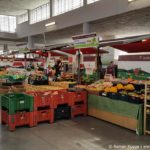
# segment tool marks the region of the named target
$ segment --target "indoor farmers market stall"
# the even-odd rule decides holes
[[[107,51],[102,49],[106,46],[111,46],[115,48],[120,49],[129,53],[145,52],[149,52],[150,43],[150,39],[138,40],[139,41],[134,40],[129,42],[104,41],[97,45],[86,47],[82,47],[62,46],[55,48],[51,48],[44,50],[31,50],[30,52],[26,52],[24,59],[14,58],[0,58],[3,62],[7,60],[7,65],[2,66],[0,74],[1,87],[0,91],[1,95],[1,104],[2,108],[1,112],[2,116],[2,123],[7,124],[10,131],[14,131],[17,126],[27,125],[31,127],[36,126],[41,122],[47,121],[52,123],[61,119],[69,119],[81,115],[85,116],[87,115],[95,117],[118,125],[135,131],[138,135],[142,135],[144,133],[148,133],[149,128],[148,124],[148,114],[150,110],[146,107],[149,106],[146,100],[150,100],[150,95],[147,94],[149,87],[146,80],[149,80],[150,74],[149,65],[150,57],[149,55],[141,54],[128,55],[120,56],[117,65],[113,64],[104,69],[102,64],[101,57],[103,55],[108,55]]]

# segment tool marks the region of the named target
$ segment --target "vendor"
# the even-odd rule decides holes
[[[46,71],[46,75],[49,77],[51,77],[53,72],[53,70],[50,65],[49,65]]]
[[[84,64],[80,64],[80,70],[81,76],[84,76],[86,74],[86,70]]]
[[[62,63],[60,59],[58,59],[55,64],[54,66],[55,72],[55,76],[58,77],[61,75]]]
[[[115,62],[111,61],[109,65],[106,70],[106,74],[110,74],[114,77],[117,77],[117,65],[113,63]]]

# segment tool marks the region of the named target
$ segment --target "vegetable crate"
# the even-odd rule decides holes
[[[71,118],[73,118],[80,115],[86,116],[87,114],[87,104],[85,103],[80,102],[78,103],[77,103],[73,106],[71,108]]]
[[[36,125],[41,122],[45,122],[48,121],[49,123],[53,123],[54,121],[54,109],[51,109],[47,108],[49,109],[45,109],[34,111],[35,125],[36,123]]]
[[[33,105],[34,101],[33,97],[32,96],[21,93],[18,93],[14,94],[6,94],[1,97],[1,103],[2,109],[7,110],[9,115],[13,115],[14,114],[18,111],[27,111],[32,112],[34,109]]]
[[[15,131],[16,127],[18,127],[28,125],[30,127],[36,126],[35,125],[34,116],[34,112],[23,112],[25,111],[21,112],[18,112],[15,114],[10,115],[7,111],[1,110],[1,120],[3,124],[7,124],[10,131]]]

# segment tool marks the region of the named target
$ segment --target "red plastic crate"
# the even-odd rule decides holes
[[[73,102],[69,101],[69,96],[67,91],[57,91],[59,92],[55,92],[51,94],[50,99],[50,104],[51,108],[57,108],[58,105],[64,104],[68,104],[69,107],[70,105],[71,107],[72,103]]]
[[[76,92],[76,97],[75,102],[83,100],[82,101],[88,102],[87,101],[87,92],[86,91],[82,91],[80,92]]]
[[[42,110],[39,110],[34,112],[35,123],[36,125],[40,122],[50,121],[49,122],[49,123],[53,123],[54,121],[54,109],[46,109]]]
[[[44,107],[49,106],[50,108],[50,96],[51,92],[31,92],[27,94],[33,95],[34,99],[34,110],[36,110],[40,107]]]
[[[35,112],[18,112],[14,115],[8,115],[7,111],[2,110],[1,113],[2,117],[1,115],[2,123],[3,123],[7,124],[9,128],[10,131],[15,131],[16,127],[28,125],[30,127],[31,127],[35,126],[34,113]]]
[[[73,117],[80,115],[86,116],[87,114],[87,105],[85,104],[78,104],[80,105],[76,105],[72,106],[71,111],[71,118],[75,118]]]
[[[86,105],[87,101],[87,92],[86,91],[82,91],[80,92],[68,92],[68,100],[69,98],[68,102],[69,100],[71,104],[71,106],[74,106],[76,102],[81,102],[81,101],[85,103]]]

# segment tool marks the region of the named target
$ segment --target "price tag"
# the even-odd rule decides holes
[[[20,101],[20,104],[24,104],[24,101]]]

